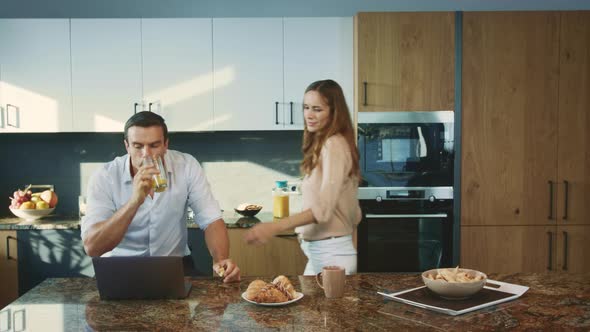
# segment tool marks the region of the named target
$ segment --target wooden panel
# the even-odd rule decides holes
[[[407,13],[359,13],[356,20],[357,28],[357,54],[358,78],[357,82],[358,96],[358,111],[399,111],[450,110],[454,108],[454,13],[440,12],[435,13],[421,12]],[[365,94],[363,82],[367,82],[367,106],[363,105]]]
[[[449,12],[427,13],[414,12],[414,13],[395,13],[396,30],[399,35],[399,63],[393,68],[399,68],[399,72],[394,72],[394,86],[401,86],[399,110],[432,110],[454,110],[454,54],[455,48],[454,35],[455,31],[454,18],[454,13]]]
[[[487,273],[542,272],[547,271],[549,259],[552,259],[552,268],[555,269],[555,232],[556,226],[462,226],[461,231],[461,254],[460,265],[466,268],[472,268]],[[549,231],[551,234],[553,243],[551,257],[549,253]]]
[[[0,231],[0,309],[4,307],[18,298],[18,269],[17,260],[18,256],[17,252],[16,231]],[[10,247],[9,249],[10,258],[7,258],[7,243]],[[7,237],[11,236],[12,238],[7,241]]]
[[[557,211],[560,222],[564,224],[590,224],[590,210],[587,205],[590,200],[590,12],[561,12],[560,61],[559,104],[559,139],[558,180],[560,184],[558,188],[558,206]],[[565,191],[564,180],[569,182],[568,191],[567,220],[563,219],[566,214],[565,207]]]
[[[565,271],[577,273],[586,273],[590,272],[590,261],[587,257],[590,250],[590,226],[586,225],[580,225],[578,226],[558,226],[557,229],[557,265],[557,269],[561,271]],[[567,249],[565,240],[567,236]],[[565,267],[563,263],[567,263]]]
[[[228,229],[230,244],[230,258],[240,266],[242,276],[254,276],[273,277],[281,274],[286,275],[302,275],[304,270],[307,259],[300,248],[298,240],[295,236],[289,237],[275,237],[268,244],[261,246],[255,246],[247,245],[243,239],[246,229]]]
[[[463,225],[520,225],[553,224],[556,220],[549,220],[550,198],[548,181],[555,181],[557,174],[557,150],[556,139],[558,68],[558,13],[546,12],[476,12],[464,14],[463,47],[463,113],[462,136],[463,153],[462,160],[462,200],[461,221]]]
[[[394,100],[399,102],[400,94],[400,86],[393,86],[393,72],[399,72],[399,68],[394,68],[394,53],[398,50],[393,46],[399,44],[399,40],[394,40],[392,13],[359,13],[356,18],[357,44],[357,55],[358,77],[356,82],[358,91],[357,106],[357,111],[372,111],[391,108],[399,109],[399,103],[394,105]],[[367,82],[367,92],[366,96],[367,106],[364,105],[365,93],[363,82]]]

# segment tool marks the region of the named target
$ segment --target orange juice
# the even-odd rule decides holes
[[[165,191],[167,187],[167,179],[162,177],[159,175],[154,175],[154,179],[152,181],[152,186],[154,190],[154,191],[159,193]]]
[[[289,216],[289,196],[287,195],[275,195],[273,198],[273,216],[276,218],[281,218]]]

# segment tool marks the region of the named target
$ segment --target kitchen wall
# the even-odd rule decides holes
[[[590,1],[586,0],[470,0],[424,0],[418,1],[396,0],[301,0],[297,1],[287,0],[223,0],[106,0],[99,1],[79,0],[58,0],[52,1],[38,0],[1,1],[0,17],[70,17],[75,18],[92,17],[221,17],[314,16],[352,16],[361,11],[468,11],[491,10],[561,10],[590,9]]]
[[[296,180],[299,176],[300,148],[302,135],[302,131],[264,132],[235,131],[233,132],[171,133],[169,148],[189,153],[197,158],[205,170],[214,194],[224,210],[229,210],[243,202],[262,204],[265,210],[272,210],[272,201],[271,190],[276,179]],[[125,153],[122,133],[54,133],[49,134],[0,134],[0,150],[2,154],[0,165],[0,206],[0,217],[12,216],[8,208],[10,202],[9,197],[16,188],[22,188],[28,184],[53,184],[59,196],[59,202],[55,213],[62,215],[78,215],[78,196],[84,193],[87,179],[98,166]]]

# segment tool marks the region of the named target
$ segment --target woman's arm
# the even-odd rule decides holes
[[[245,241],[249,244],[264,244],[274,236],[282,232],[292,229],[296,227],[314,223],[317,223],[310,208],[306,210],[288,217],[284,218],[279,222],[272,222],[260,223],[251,228],[244,236]]]

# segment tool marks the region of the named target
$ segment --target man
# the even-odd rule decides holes
[[[90,179],[87,196],[87,211],[81,222],[81,236],[88,256],[185,256],[190,254],[187,244],[186,210],[189,205],[194,212],[196,222],[204,231],[206,243],[214,262],[214,271],[224,275],[224,282],[240,281],[240,271],[237,265],[228,258],[229,250],[229,240],[218,202],[214,199],[202,168],[195,158],[188,154],[168,149],[168,131],[163,118],[153,112],[139,112],[131,117],[125,125],[124,142],[128,154],[115,159],[99,169]],[[160,193],[154,191],[152,187],[153,174],[159,174],[154,165],[144,164],[145,158],[157,155],[162,156],[168,174],[168,188]]]

